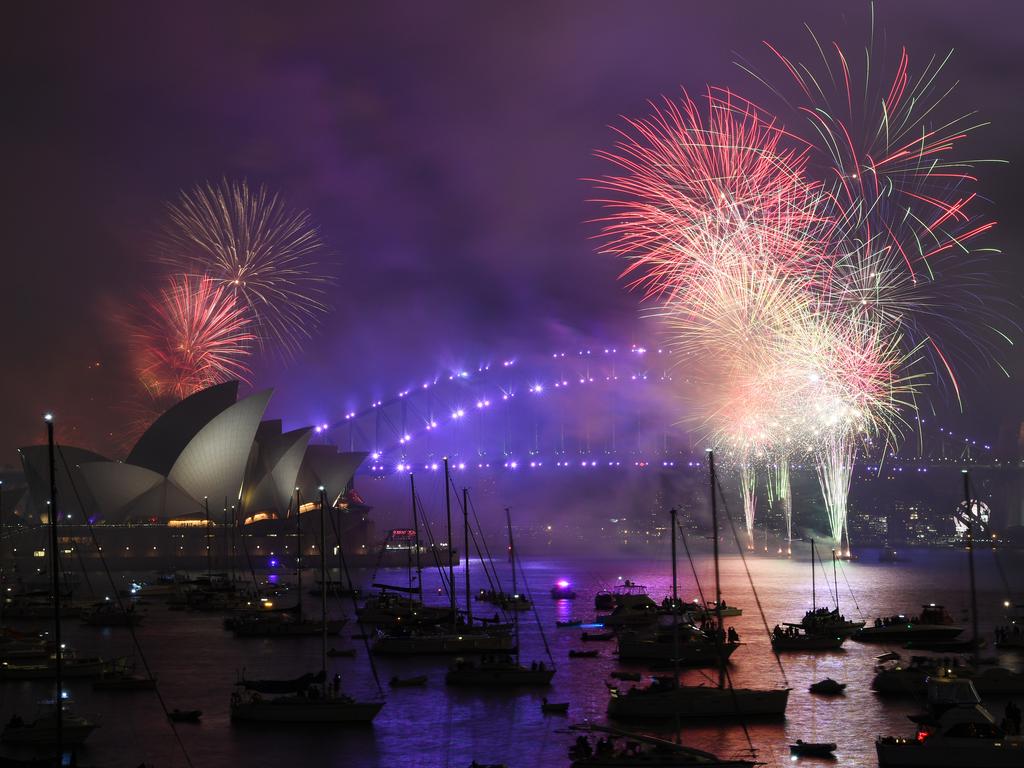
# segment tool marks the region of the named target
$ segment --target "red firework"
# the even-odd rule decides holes
[[[170,278],[158,293],[147,297],[145,309],[139,312],[135,334],[137,345],[139,378],[153,395],[182,398],[216,383],[236,378],[245,380],[250,372],[246,361],[257,338],[252,332],[248,314],[232,292],[207,277],[179,275]]]
[[[643,288],[646,298],[663,296],[699,282],[723,251],[741,255],[748,262],[767,256],[774,268],[780,268],[789,276],[800,275],[807,279],[820,252],[815,234],[823,223],[818,214],[817,194],[820,186],[806,181],[807,145],[793,140],[769,114],[724,90],[709,90],[707,116],[686,93],[679,104],[668,100],[647,119],[627,119],[627,130],[616,130],[620,137],[613,152],[597,152],[622,172],[592,181],[601,189],[614,193],[615,198],[599,200],[610,212],[599,221],[603,224],[604,252],[629,258],[632,262],[622,274],[633,276],[631,287]]]

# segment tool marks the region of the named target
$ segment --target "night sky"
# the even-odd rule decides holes
[[[645,116],[648,100],[719,83],[761,102],[767,92],[734,64],[739,57],[782,80],[763,39],[803,59],[814,54],[804,23],[853,51],[864,45],[868,5],[818,2],[776,3],[384,3],[340,4],[222,3],[24,3],[8,8],[4,23],[3,311],[5,368],[0,393],[0,464],[15,463],[14,447],[43,439],[39,413],[55,410],[63,441],[109,450],[132,382],[121,333],[109,317],[159,280],[150,245],[165,201],[205,179],[242,178],[280,190],[294,206],[310,209],[332,251],[333,309],[301,358],[288,366],[273,358],[258,363],[253,385],[278,387],[270,411],[291,426],[340,418],[348,394],[383,395],[440,366],[526,349],[549,350],[577,338],[626,340],[651,338],[638,318],[638,296],[627,294],[616,278],[619,264],[596,254],[588,178],[607,170],[592,151],[609,146],[620,115]],[[876,8],[891,57],[906,43],[913,65],[955,48],[946,78],[961,80],[950,105],[993,123],[967,145],[974,155],[1011,161],[982,169],[980,186],[999,225],[986,244],[1002,248],[1005,257],[994,262],[1002,299],[1019,305],[1016,288],[1024,274],[1017,253],[1024,234],[1019,177],[1024,74],[1024,3],[884,2]],[[1024,412],[1015,381],[1000,380],[984,362],[966,361],[964,427],[986,434],[1010,430]],[[1006,366],[1019,378],[1024,357],[1010,351]]]

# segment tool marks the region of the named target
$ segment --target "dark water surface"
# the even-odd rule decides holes
[[[558,670],[550,690],[515,692],[446,689],[443,677],[450,658],[376,660],[387,703],[373,725],[365,728],[279,727],[236,727],[229,722],[228,705],[233,682],[243,667],[249,677],[293,676],[319,668],[320,639],[239,640],[222,629],[222,615],[174,612],[155,600],[137,633],[168,707],[204,710],[201,725],[178,725],[180,736],[195,766],[468,766],[473,759],[516,767],[568,765],[567,748],[575,737],[564,732],[567,724],[588,719],[605,722],[608,672],[616,668],[613,642],[585,644],[602,652],[597,659],[567,659],[568,649],[582,647],[578,629],[555,629],[555,619],[594,617],[593,593],[626,578],[647,586],[658,601],[671,590],[669,560],[640,557],[624,559],[539,558],[524,556],[526,574]],[[909,734],[914,726],[904,716],[916,709],[912,702],[881,701],[870,689],[874,657],[886,648],[848,641],[841,652],[783,655],[782,668],[776,663],[740,557],[733,555],[722,558],[723,592],[727,602],[743,607],[744,615],[731,620],[746,644],[732,656],[731,674],[737,685],[792,687],[786,721],[748,725],[747,732],[759,759],[769,765],[791,764],[787,745],[794,740],[838,742],[838,765],[875,766],[873,739],[879,734]],[[969,603],[966,557],[961,551],[914,551],[910,563],[879,564],[876,552],[865,552],[862,561],[844,564],[839,574],[839,597],[846,616],[873,619],[877,614],[916,613],[924,602],[941,602],[969,628],[965,611]],[[67,686],[82,713],[97,715],[103,724],[82,754],[83,764],[106,766],[187,766],[153,692],[93,693],[88,681],[71,680]],[[810,562],[754,557],[747,560],[768,625],[798,620],[810,605]],[[1020,553],[978,552],[979,610],[982,630],[988,637],[1003,615],[1003,599],[1015,599],[1023,586]],[[350,636],[359,630],[351,624],[329,643],[335,647],[358,647],[357,657],[329,659],[330,674],[341,672],[347,692],[372,696],[377,691],[362,642]],[[131,654],[131,642],[126,628],[94,629],[68,620],[66,634],[80,654]],[[682,740],[728,757],[748,753],[747,736],[740,725],[684,726]],[[15,710],[31,717],[36,702],[52,690],[44,683],[0,683],[0,716],[6,721]],[[523,661],[545,659],[542,638],[532,614],[521,614]],[[828,699],[810,696],[807,685],[826,676],[848,683],[846,697]],[[576,601],[552,602],[547,590],[559,578],[570,578],[580,595]],[[429,674],[428,687],[387,690],[391,675]],[[552,701],[571,701],[569,717],[541,715],[540,702],[545,695]],[[681,597],[697,597],[689,562],[680,559]],[[711,589],[711,558],[699,554],[696,568],[705,589]],[[831,579],[831,564],[817,572],[819,606],[830,600],[823,578]],[[330,600],[331,612],[352,614],[350,601]],[[378,575],[378,580],[405,583],[404,571]],[[471,562],[476,586],[484,579],[479,562]],[[1006,666],[1019,668],[1019,659],[1009,654],[999,657]],[[428,571],[424,582],[434,590],[440,577]],[[508,565],[497,565],[508,589]],[[476,602],[473,607],[492,614],[492,606]],[[1000,717],[1003,702],[991,702],[994,713]],[[701,680],[702,672],[687,672],[686,679]],[[802,758],[801,765],[822,764]]]

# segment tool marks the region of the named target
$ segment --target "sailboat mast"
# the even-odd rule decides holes
[[[467,623],[472,624],[472,603],[470,593],[469,541],[468,502],[468,489],[464,487],[462,500],[464,523],[464,560],[465,582],[466,604]]]
[[[816,582],[814,564],[815,566],[815,543],[813,537],[811,540],[811,559],[812,581],[812,611],[816,611]]]
[[[974,518],[970,493],[970,487],[969,474],[967,470],[962,470],[963,486],[967,520],[967,531],[966,529],[970,583],[972,630],[972,651],[976,662],[978,649],[978,620],[974,560]]]
[[[673,612],[676,612],[677,594],[678,590],[677,575],[677,557],[676,534],[676,529],[677,509],[670,509],[671,529],[671,545],[672,575],[672,594]]]
[[[4,603],[6,599],[5,582],[6,580],[3,565],[4,561],[3,542],[4,538],[3,523],[3,481],[0,479],[0,626],[2,626],[3,611]]]
[[[453,628],[457,621],[457,608],[454,584],[454,570],[450,491],[450,485],[449,462],[448,457],[444,457],[445,504],[446,508],[448,555],[448,583],[450,602],[451,621]]]
[[[679,685],[679,647],[678,620],[680,608],[678,600],[677,561],[676,530],[677,511],[674,507],[670,509],[671,531],[672,588],[672,601],[671,606],[673,621],[673,659],[674,681],[677,689]]]
[[[322,666],[324,691],[328,690],[327,683],[327,586],[327,577],[325,535],[326,495],[324,486],[320,486],[320,564],[322,585],[321,594],[321,624]]]
[[[58,762],[62,762],[63,742],[62,667],[62,652],[60,604],[60,575],[58,541],[58,519],[53,417],[49,413],[44,416],[47,429],[50,491],[50,507],[49,511],[50,525],[51,570],[52,575],[54,615],[55,667],[55,680],[56,688],[55,703],[56,725],[56,742]]]
[[[715,643],[719,653],[718,676],[718,688],[724,688],[725,662],[722,652],[722,638],[721,631],[722,625],[720,579],[718,529],[717,506],[717,485],[713,450],[708,449],[709,475],[711,498],[713,553],[715,584],[715,610],[716,616]]]
[[[296,561],[297,581],[298,603],[298,615],[300,622],[302,618],[302,549],[301,542],[300,489],[296,486],[295,491],[296,536]],[[326,584],[321,587],[326,589]]]
[[[204,496],[204,506],[206,522],[206,532],[205,536],[206,540],[207,578],[212,584],[212,558],[211,535],[211,523],[208,496]]]
[[[835,548],[832,551],[833,575],[835,590],[835,594],[836,612],[839,613],[839,592],[837,576],[837,558]]]
[[[509,544],[509,556],[512,567],[512,578],[513,600],[518,592],[517,585],[516,562],[510,512],[510,507],[505,507]],[[519,656],[519,629],[518,610],[513,606],[513,615],[515,646],[515,653],[518,661]]]
[[[412,516],[414,536],[415,556],[417,579],[417,590],[420,601],[422,601],[422,572],[417,507],[416,494],[414,476],[411,472],[409,473],[412,505]]]

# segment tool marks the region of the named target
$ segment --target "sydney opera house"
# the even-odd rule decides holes
[[[359,452],[340,452],[332,445],[311,444],[312,427],[283,432],[281,421],[262,419],[273,391],[267,390],[238,399],[237,380],[209,387],[177,403],[153,422],[121,462],[81,448],[59,444],[55,461],[61,540],[65,553],[94,558],[100,547],[107,559],[116,559],[124,566],[198,567],[215,559],[219,568],[230,562],[243,568],[255,558],[284,561],[296,553],[296,530],[303,529],[302,546],[306,554],[317,552],[320,514],[302,520],[303,513],[318,510],[321,487],[328,503],[327,547],[366,556],[373,531],[367,507],[352,488],[352,477],[367,454]],[[47,445],[19,449],[27,488],[21,510],[23,526],[14,540],[16,557],[39,557],[44,549],[41,523],[48,522],[50,468]]]

